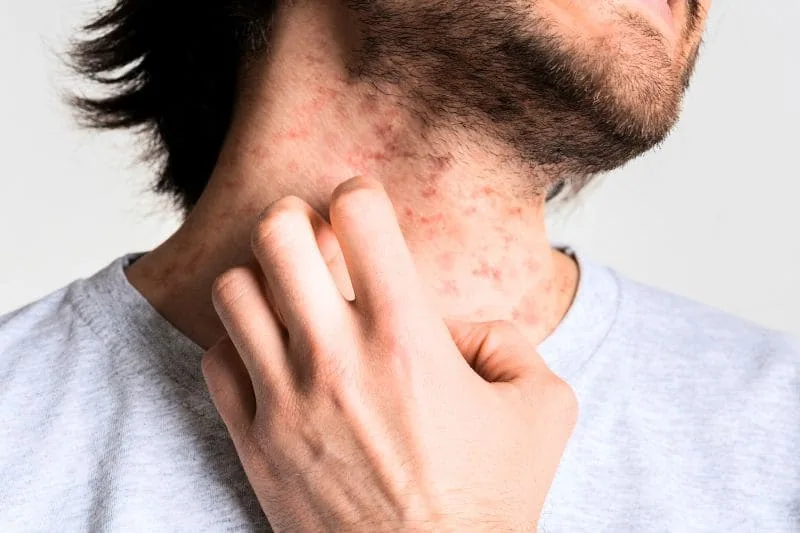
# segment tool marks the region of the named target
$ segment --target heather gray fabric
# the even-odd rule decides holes
[[[800,343],[781,334],[767,331],[692,302],[620,278],[613,271],[581,260],[581,281],[576,302],[559,329],[539,348],[551,367],[575,387],[581,406],[579,422],[545,507],[541,527],[543,532],[800,532]],[[199,366],[202,350],[167,324],[127,281],[122,270],[135,256],[121,258],[88,280],[79,281],[23,309],[0,318],[0,532],[38,531],[119,531],[174,532],[269,531],[205,388]]]

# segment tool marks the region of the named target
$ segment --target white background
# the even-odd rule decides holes
[[[800,30],[800,3],[796,0],[716,0],[704,51],[679,127],[662,148],[599,181],[578,203],[560,211],[552,220],[553,238],[570,243],[592,259],[612,265],[631,277],[691,297],[772,327],[800,333],[800,174],[797,164],[800,153]],[[72,30],[100,5],[92,0],[0,0],[0,227],[0,312],[8,311],[80,277],[89,275],[124,253],[150,249],[174,229],[179,219],[147,190],[151,170],[136,162],[130,136],[79,131],[58,93],[74,82],[59,59]]]

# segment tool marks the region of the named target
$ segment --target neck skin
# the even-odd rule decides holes
[[[417,267],[443,317],[472,321],[511,320],[535,346],[551,333],[564,316],[574,297],[579,272],[573,260],[551,249],[546,233],[544,212],[546,184],[558,177],[522,167],[507,149],[489,138],[465,131],[422,124],[391,91],[351,80],[345,67],[345,52],[354,46],[345,36],[358,34],[347,15],[325,2],[298,2],[282,7],[274,23],[270,51],[247,69],[232,127],[206,191],[181,228],[162,245],[133,264],[126,272],[130,281],[166,319],[200,346],[207,348],[226,334],[213,309],[210,297],[213,280],[228,268],[250,261],[250,233],[261,210],[288,194],[301,197],[327,218],[329,197],[336,186],[355,175],[379,178],[389,193]]]

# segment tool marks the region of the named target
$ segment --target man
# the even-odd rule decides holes
[[[708,6],[703,0],[424,2],[413,0],[263,2],[223,1],[189,5],[123,0],[89,28],[100,33],[77,49],[77,67],[113,90],[110,98],[77,102],[95,124],[111,127],[146,126],[165,162],[157,189],[175,195],[187,212],[186,222],[169,240],[148,254],[121,258],[104,270],[0,320],[0,502],[5,530],[266,530],[268,516],[278,530],[383,530],[376,508],[397,516],[396,529],[515,530],[536,523],[541,531],[797,531],[800,527],[799,343],[674,296],[632,282],[565,249],[552,249],[544,229],[545,200],[563,184],[574,191],[597,173],[617,167],[661,141],[674,123],[698,51]],[[550,371],[573,387],[581,413],[562,458],[575,410]],[[482,379],[480,385],[457,364],[454,347]],[[321,388],[341,396],[313,395]]]

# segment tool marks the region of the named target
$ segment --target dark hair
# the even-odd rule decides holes
[[[134,129],[144,136],[147,148],[144,155],[159,164],[159,174],[153,190],[171,196],[184,211],[190,210],[200,197],[213,170],[231,121],[239,70],[246,59],[266,46],[272,17],[276,8],[276,0],[209,0],[198,2],[183,0],[118,0],[110,9],[101,13],[83,28],[85,35],[74,43],[69,52],[70,63],[76,71],[104,89],[102,96],[75,95],[70,98],[84,124],[103,129]]]
[[[268,43],[271,24],[278,0],[209,0],[198,2],[183,0],[118,0],[111,8],[101,13],[82,29],[86,35],[74,43],[69,52],[70,63],[76,71],[104,89],[101,97],[75,96],[69,98],[84,125],[104,129],[132,129],[143,135],[146,149],[143,155],[158,164],[158,176],[153,188],[156,192],[170,195],[185,213],[193,208],[206,186],[216,163],[231,121],[240,69],[247,59],[264,50]],[[548,200],[554,200],[566,189],[563,180],[551,189]]]

